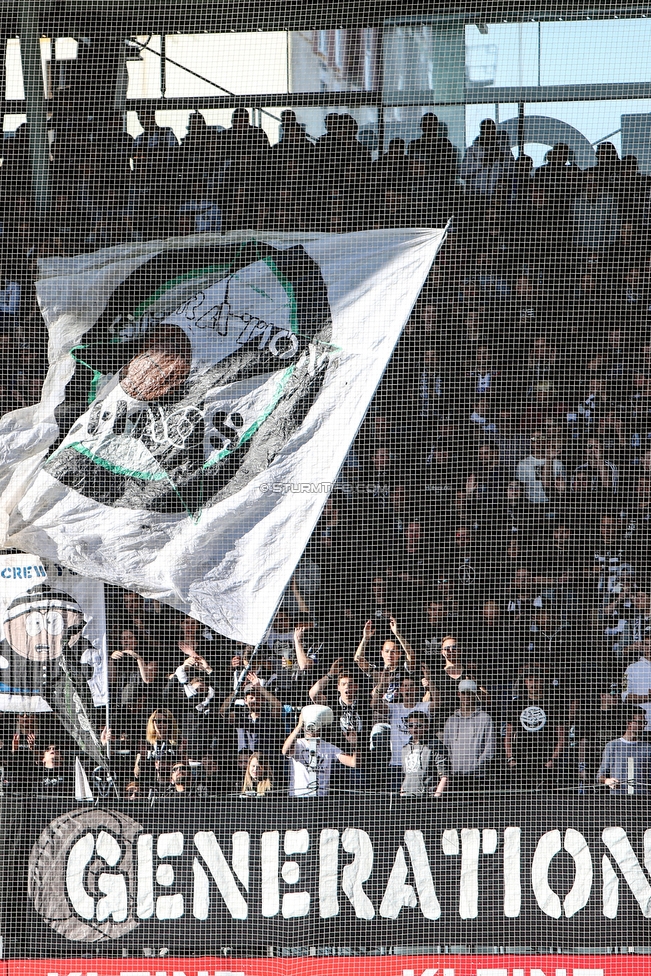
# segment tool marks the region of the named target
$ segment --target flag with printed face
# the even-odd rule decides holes
[[[53,374],[60,378],[50,386],[59,432],[57,441],[34,475],[32,466],[16,471],[4,498],[10,544],[32,549],[85,575],[121,585],[186,611],[229,637],[256,644],[262,636],[308,540],[439,247],[445,232],[399,230],[337,235],[214,236],[118,247],[87,256],[48,262],[36,290],[49,329]]]
[[[84,579],[68,569],[32,554],[15,551],[0,552],[0,711],[32,714],[53,711],[81,748],[97,762],[105,762],[96,727],[95,707],[108,703],[108,682],[103,584],[95,580]]]

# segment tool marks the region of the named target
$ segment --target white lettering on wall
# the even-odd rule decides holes
[[[402,845],[400,845],[397,850],[392,868],[385,892],[381,903],[379,912],[382,917],[389,918],[397,918],[403,906],[413,908],[417,906],[416,894],[412,885],[406,883],[408,870]]]
[[[262,834],[260,845],[261,875],[262,915],[266,917],[272,917],[278,914],[280,906],[278,873],[279,869],[279,831],[270,831]]]
[[[478,884],[480,837],[480,831],[474,828],[470,829],[462,828],[461,833],[461,866],[459,896],[459,916],[466,919],[478,917]]]
[[[194,844],[204,861],[231,916],[237,919],[246,919],[248,914],[248,906],[236,883],[236,876],[244,888],[248,892],[249,874],[249,846],[250,842],[248,833],[240,831],[233,834],[232,849],[233,874],[229,868],[220,846],[214,833],[210,832],[197,832],[194,836]],[[210,880],[199,859],[195,857],[193,861],[194,890],[193,895],[193,916],[202,920],[209,918],[210,906]]]
[[[154,913],[153,870],[153,836],[149,834],[142,834],[138,837],[137,846],[137,901],[136,910],[138,918],[145,919],[150,918]]]
[[[95,910],[95,903],[84,887],[83,882],[84,873],[94,854],[95,842],[93,834],[89,832],[77,840],[71,849],[68,857],[66,869],[66,890],[72,906],[77,914],[88,921],[93,919]]]
[[[427,918],[433,920],[439,919],[441,915],[441,908],[434,887],[429,860],[422,832],[417,830],[406,830],[405,835],[405,841],[409,855],[416,884],[416,888],[422,913]]]
[[[182,917],[184,913],[184,899],[181,891],[171,895],[161,895],[156,900],[156,917],[160,920],[169,920]],[[184,843],[184,835],[180,832],[159,834],[157,842],[157,854],[159,859],[171,857],[178,857],[183,853]],[[156,873],[156,882],[163,887],[171,887],[176,879],[173,865],[165,863],[158,866]]]
[[[405,842],[409,856],[412,872],[416,885],[416,893],[411,885],[405,884],[407,876],[407,866],[403,846],[399,846],[391,873],[380,908],[380,916],[392,918],[397,917],[402,907],[417,907],[418,902],[423,916],[432,920],[440,919],[441,909],[434,887],[429,860],[423,837],[422,831],[406,830],[405,835]]]
[[[590,896],[593,877],[592,858],[586,841],[582,834],[570,828],[566,830],[562,848],[560,830],[546,832],[539,840],[532,862],[532,885],[536,899],[541,910],[551,917],[558,918],[564,913],[566,917],[570,917],[585,907]],[[560,898],[551,888],[548,881],[549,868],[553,858],[563,849],[573,857],[575,869],[575,878],[571,889],[567,894],[561,907]]]
[[[100,858],[111,867],[116,867],[121,857],[121,849],[116,839],[104,831],[100,831],[96,842],[92,833],[87,833],[74,844],[70,851],[66,867],[66,888],[71,904],[79,916],[89,921],[96,917],[100,922],[112,917],[116,923],[126,920],[128,913],[128,898],[126,880],[123,874],[109,874],[104,872],[99,875],[97,882],[98,890],[104,895],[97,903],[84,887],[84,874],[94,855]]]
[[[97,880],[97,887],[105,896],[98,900],[96,908],[96,917],[99,922],[105,921],[111,916],[115,922],[125,921],[128,915],[128,896],[125,876],[121,873],[117,874],[102,873]],[[97,837],[96,846],[96,854],[100,857],[111,867],[116,867],[121,857],[121,849],[116,838],[102,830]]]
[[[355,828],[347,828],[342,835],[342,845],[344,850],[355,855],[353,861],[344,867],[342,879],[342,888],[355,910],[357,917],[369,920],[375,918],[375,910],[373,905],[363,889],[363,885],[369,878],[373,869],[374,854],[372,844],[369,836],[365,831]]]
[[[651,918],[651,887],[642,869],[623,828],[619,827],[607,827],[602,832],[602,839],[615,860],[636,899],[645,918]],[[602,856],[602,876],[603,886],[602,890],[603,914],[607,917],[616,918],[619,901],[619,881],[615,871],[607,855]],[[651,840],[648,829],[644,835],[645,867],[651,874]]]
[[[521,828],[511,826],[504,829],[503,869],[504,889],[504,916],[509,917],[519,917],[521,909],[521,867],[520,858]]]
[[[338,885],[338,860],[339,830],[326,828],[321,831],[319,851],[319,909],[321,918],[327,918],[334,917],[339,914]]]
[[[282,903],[282,914],[284,918],[303,917],[309,913],[310,905],[310,893],[306,891],[284,893]],[[285,831],[284,844],[285,853],[289,855],[297,853],[304,854],[310,849],[310,834],[305,828],[297,831],[289,830]],[[300,865],[295,861],[287,861],[282,865],[281,873],[284,880],[288,885],[296,885],[300,879]]]

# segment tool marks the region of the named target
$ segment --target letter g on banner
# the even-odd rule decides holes
[[[120,938],[140,924],[135,914],[136,892],[135,843],[142,826],[127,816],[113,811],[82,810],[65,814],[52,822],[41,834],[30,855],[28,877],[28,893],[35,909],[52,928],[69,940],[91,942]]]

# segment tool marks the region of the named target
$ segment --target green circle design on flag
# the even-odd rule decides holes
[[[322,385],[330,350],[331,320],[326,287],[318,266],[299,245],[283,250],[252,242],[226,248],[196,249],[157,256],[127,278],[116,290],[82,350],[77,350],[77,397],[85,379],[88,408],[79,416],[45,466],[48,473],[70,488],[105,505],[199,517],[202,509],[236,492],[271,463],[303,421]]]

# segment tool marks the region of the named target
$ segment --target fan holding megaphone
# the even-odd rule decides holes
[[[334,760],[354,769],[357,764],[357,752],[350,755],[343,752],[336,746],[322,738],[323,730],[332,725],[334,717],[331,709],[327,706],[313,704],[303,707],[296,727],[290,734],[283,745],[282,752],[288,759],[290,764],[290,778],[289,795],[298,797],[309,796],[317,796],[322,797],[328,795]]]

